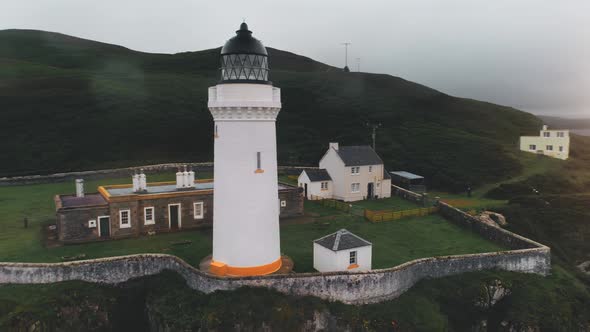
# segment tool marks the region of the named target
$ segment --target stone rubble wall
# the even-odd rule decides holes
[[[150,174],[169,171],[175,171],[180,167],[186,165],[192,167],[197,173],[197,177],[199,172],[213,172],[213,162],[204,162],[202,163],[172,163],[122,168],[73,172],[49,174],[50,175],[33,175],[9,177],[0,177],[0,186],[19,185],[63,182],[80,178],[87,180],[100,179],[112,177],[121,177],[130,176],[136,171],[143,169],[146,174]],[[309,168],[314,169],[318,167],[296,166],[278,166],[279,171],[283,171],[292,174],[299,174],[301,170]]]

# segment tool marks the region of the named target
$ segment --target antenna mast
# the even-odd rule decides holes
[[[349,42],[343,42],[345,43],[340,43],[345,46],[345,67],[348,67],[347,58],[348,60],[348,56],[347,49],[348,51],[348,46],[352,44]]]

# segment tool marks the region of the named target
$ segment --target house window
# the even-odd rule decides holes
[[[536,150],[536,145],[532,144],[530,145],[529,146],[529,150]]]
[[[559,146],[559,151],[562,152],[563,152],[563,146]]]
[[[286,200],[281,200],[280,203],[281,208],[282,207],[286,207],[287,203],[286,204]]]
[[[565,137],[564,134],[564,132],[558,132],[557,135],[557,137]]]
[[[131,227],[130,222],[130,210],[121,210],[119,211],[120,223],[120,228],[129,228]]]
[[[351,167],[351,174],[354,175],[358,175],[360,172],[360,167],[356,166],[358,167]]]
[[[551,145],[547,145],[546,148],[547,151],[552,151],[553,150],[553,146]]]
[[[546,137],[550,137],[550,132],[543,132],[543,136]]]
[[[203,219],[204,215],[203,202],[196,202],[198,203],[194,203],[194,219]]]
[[[349,257],[349,264],[357,264],[357,251],[351,251]]]
[[[321,182],[321,190],[328,190],[328,182]]]
[[[154,207],[148,207],[144,208],[144,224],[146,225],[150,225],[155,223],[154,212]]]
[[[352,183],[351,186],[351,192],[355,193],[360,191],[360,183]]]
[[[368,168],[368,172],[371,173],[372,171],[372,166],[369,166]]]

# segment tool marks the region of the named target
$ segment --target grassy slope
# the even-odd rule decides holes
[[[0,175],[77,170],[175,160],[209,161],[212,156],[212,122],[206,107],[207,87],[217,82],[218,49],[169,55],[136,52],[125,48],[46,32],[19,30],[0,30],[0,149]],[[339,141],[344,144],[362,144],[370,142],[366,121],[378,121],[382,123],[377,142],[379,152],[390,169],[406,169],[426,175],[434,186],[450,189],[463,189],[466,182],[475,185],[518,173],[520,165],[510,152],[520,134],[535,131],[540,122],[532,115],[496,105],[448,96],[429,88],[388,75],[340,72],[334,68],[291,53],[270,49],[273,83],[282,88],[283,108],[278,123],[279,161],[283,163],[316,165],[329,141]]]

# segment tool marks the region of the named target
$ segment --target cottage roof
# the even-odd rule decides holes
[[[60,195],[60,199],[62,203],[62,207],[65,208],[81,207],[88,206],[107,205],[107,201],[103,197],[103,196],[98,193],[85,194],[85,197],[78,197],[74,195]]]
[[[341,229],[336,232],[323,237],[314,241],[316,243],[324,247],[333,251],[337,251],[350,249],[367,246],[373,245],[369,242],[352,233],[345,229]]]
[[[330,181],[332,180],[329,174],[326,169],[306,169],[302,171],[305,172],[311,182]]]
[[[346,166],[357,166],[374,165],[378,165],[383,164],[382,160],[374,150],[370,146],[367,145],[363,146],[341,146],[336,150],[339,156]]]

